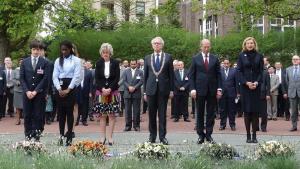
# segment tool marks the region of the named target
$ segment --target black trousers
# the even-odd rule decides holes
[[[188,110],[188,98],[189,98],[188,94],[186,95],[175,95],[174,98],[174,118],[175,118],[179,119],[180,115],[183,115],[184,119],[188,119],[189,115]]]
[[[175,113],[174,108],[175,104],[174,103],[174,96],[171,100],[171,116],[174,117],[175,117]]]
[[[38,135],[43,131],[44,127],[45,103],[46,104],[45,94],[38,94],[32,99],[28,99],[25,93],[24,92],[23,99],[23,109],[24,121],[25,137],[29,138],[29,139],[33,137],[39,137]]]
[[[125,115],[126,127],[130,127],[131,129],[132,125],[134,127],[140,127],[140,114],[141,98],[124,98],[125,108]]]
[[[63,97],[60,97],[58,91],[56,93],[57,108],[59,117],[59,125],[60,135],[63,136],[65,135],[64,129],[65,131],[65,124],[67,119],[67,130],[68,128],[67,134],[66,132],[67,137],[72,137],[73,126],[74,122],[74,114],[73,114],[75,102],[76,102],[76,88],[75,88],[69,92],[67,96]],[[63,78],[65,79],[60,79],[60,81],[63,81],[63,85],[61,86],[62,90],[63,90],[67,89],[72,79],[70,78]]]
[[[259,115],[261,118],[261,122],[260,127],[262,130],[266,130],[267,128],[267,123],[268,119],[266,118],[268,118],[267,109],[267,100],[265,99],[261,99],[261,110],[259,114]]]
[[[198,95],[196,99],[197,107],[197,114],[196,118],[197,124],[196,123],[197,130],[197,134],[200,136],[205,137],[210,137],[213,132],[213,127],[215,122],[216,102],[217,104],[216,96],[207,95],[205,96],[200,96]],[[206,108],[206,134],[204,131],[204,124],[205,106]]]
[[[192,98],[191,100],[192,104],[192,110],[191,114],[195,114],[196,110],[196,100]]]
[[[89,109],[89,100],[90,100],[89,96],[86,96],[80,95],[81,99],[80,97],[81,102],[82,103],[78,104],[78,108],[79,112],[77,119],[78,123],[80,119],[80,115],[81,117],[82,122],[87,122],[87,120]]]
[[[235,127],[235,121],[236,109],[235,98],[233,97],[222,96],[222,98],[220,100],[220,126],[222,127],[226,127],[227,119],[227,118],[229,119],[229,123],[230,127]]]
[[[143,113],[146,113],[148,108],[148,106],[147,102],[143,99]]]
[[[159,139],[161,140],[165,138],[166,134],[166,114],[168,98],[170,96],[166,95],[162,95],[162,94],[158,92],[159,91],[157,87],[157,91],[156,94],[155,95],[147,96],[148,100],[149,116],[149,123],[150,139],[155,140],[157,135],[157,123],[156,119],[158,114],[159,124]]]
[[[59,117],[59,125],[60,135],[64,136],[63,135],[65,134],[64,129],[65,131],[65,124],[67,119],[67,123],[68,133],[71,133],[73,130],[74,116],[73,112],[76,99],[75,94],[75,90],[74,90],[67,95],[69,96],[64,97],[60,97],[58,93],[57,96],[57,106]]]
[[[12,115],[13,115],[14,111],[13,100],[14,95],[12,91],[11,93],[13,87],[11,88],[6,88],[6,95],[4,95],[4,105],[3,110],[4,108],[4,113],[5,113],[6,109],[7,101],[8,103],[8,105],[7,114]],[[5,115],[6,114],[4,114],[3,118]]]
[[[278,89],[279,93],[277,99],[278,115],[280,117],[286,116],[284,117],[288,118],[290,117],[289,106],[289,99],[285,99],[284,100],[282,91],[281,86],[281,84]]]

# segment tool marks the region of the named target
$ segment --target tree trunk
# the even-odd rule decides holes
[[[8,56],[9,52],[9,43],[8,39],[5,34],[0,33],[0,66],[2,66],[4,62],[4,58],[7,56]]]

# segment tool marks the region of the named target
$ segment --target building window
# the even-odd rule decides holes
[[[208,35],[208,36],[212,35],[212,16],[209,16],[206,21],[206,35]]]
[[[203,24],[202,26],[203,22],[202,19],[199,19],[199,30],[200,34],[203,34]]]
[[[214,15],[214,33],[215,37],[219,34],[218,31],[218,16],[216,15]]]
[[[264,33],[264,17],[264,16],[257,19],[254,19],[252,16],[251,18],[253,26],[253,28],[263,33]]]
[[[136,4],[136,15],[139,16],[145,16],[145,2],[137,1]]]
[[[271,19],[270,23],[271,29],[272,30],[279,31],[277,32],[282,31],[282,19],[280,18],[273,18],[275,19]]]
[[[109,13],[109,15],[113,16],[114,14],[114,4],[112,3],[107,2],[103,2],[102,4],[101,2],[101,7],[104,8],[108,9]]]
[[[283,31],[292,30],[296,28],[296,22],[293,20],[287,19],[283,21],[283,28],[282,29]]]

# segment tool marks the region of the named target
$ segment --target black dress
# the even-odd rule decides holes
[[[241,53],[240,52],[238,59],[238,70],[241,88],[240,93],[241,91],[241,98],[242,108],[243,112],[247,113],[250,112],[260,112],[260,106],[261,98],[260,100],[261,92],[260,87],[262,82],[263,72],[263,59],[262,55],[255,51],[246,51]],[[258,82],[258,85],[255,90],[250,90],[246,84],[246,82]]]

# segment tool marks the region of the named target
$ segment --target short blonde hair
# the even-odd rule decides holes
[[[104,50],[108,50],[110,54],[111,57],[113,54],[113,49],[111,44],[107,43],[102,43],[102,44],[99,50],[99,54],[101,55]]]
[[[159,40],[161,43],[163,47],[164,45],[164,40],[160,37],[156,37],[151,40],[151,44],[155,44],[154,43],[155,40]]]
[[[256,41],[255,38],[251,37],[248,37],[244,39],[242,46],[242,51],[247,51],[246,47],[246,43],[247,41],[252,40],[253,41],[255,46],[254,48],[257,52],[258,50],[258,46]]]

